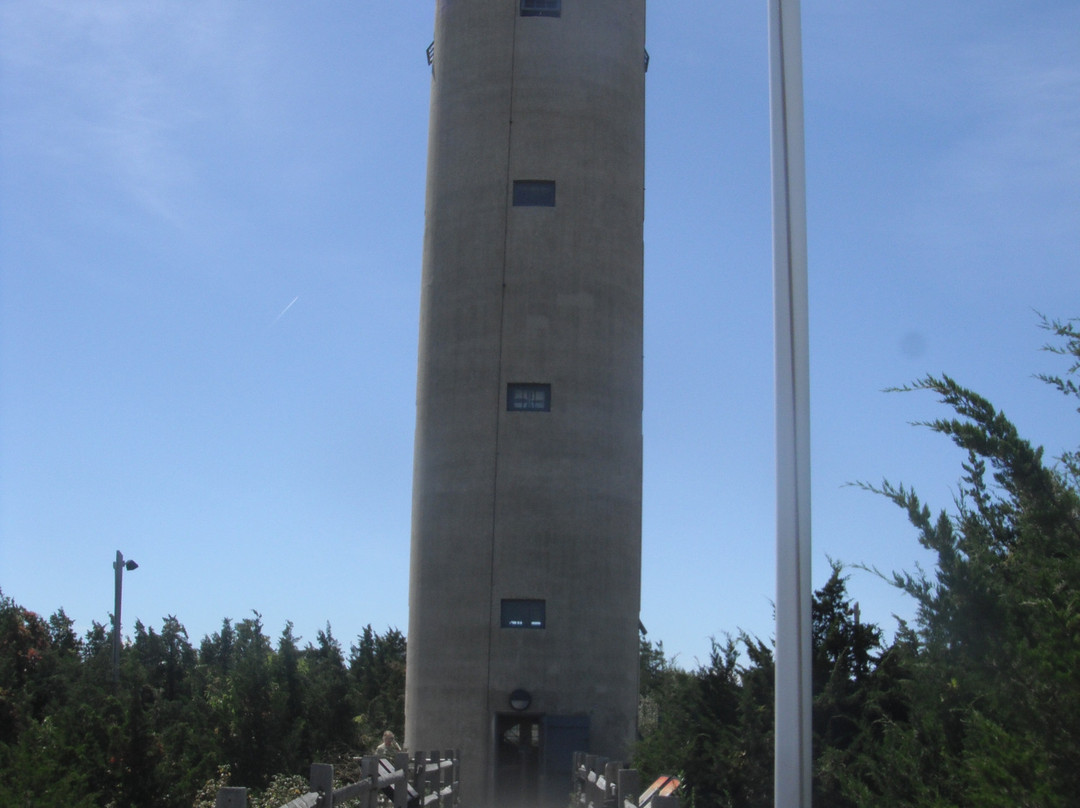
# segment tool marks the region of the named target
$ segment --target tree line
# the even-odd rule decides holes
[[[813,598],[813,788],[815,805],[1011,808],[1064,808],[1078,803],[1080,779],[1080,453],[1071,449],[1049,462],[991,402],[947,376],[929,376],[897,390],[930,392],[952,411],[950,416],[920,424],[949,439],[965,453],[951,507],[935,512],[911,489],[887,482],[861,487],[890,499],[906,513],[920,544],[934,554],[934,568],[886,576],[917,603],[912,623],[901,622],[888,642],[878,626],[862,622],[840,565]],[[646,773],[682,773],[688,803],[699,808],[764,808],[773,804],[773,657],[771,644],[743,634],[713,644],[709,661],[690,672],[665,659],[662,644],[642,643],[642,735],[635,761]],[[1036,377],[1075,402],[1080,398],[1080,320],[1041,322],[1054,338],[1046,348],[1069,362],[1065,375]]]
[[[887,482],[863,487],[903,508],[919,542],[935,556],[933,568],[892,574],[889,580],[915,600],[917,616],[887,639],[879,626],[862,621],[839,563],[812,601],[814,804],[821,806],[910,806],[914,808],[1066,808],[1080,795],[1080,454],[1072,449],[1049,461],[990,402],[946,376],[929,377],[900,390],[932,392],[952,415],[922,424],[963,449],[965,456],[951,506],[935,513],[909,488]],[[375,747],[384,728],[402,734],[406,640],[396,629],[380,635],[368,626],[346,653],[328,628],[302,648],[289,623],[273,646],[257,615],[222,627],[195,647],[177,618],[166,617],[159,632],[136,622],[134,638],[122,650],[120,684],[112,683],[110,634],[97,623],[80,639],[62,609],[45,620],[0,593],[0,805],[78,808],[210,806],[216,786],[231,783],[266,789],[260,806],[281,805],[313,759],[338,760]],[[709,661],[690,671],[665,658],[662,644],[642,641],[640,733],[633,760],[646,777],[678,773],[684,781],[684,803],[697,808],[765,808],[773,803],[774,672],[771,643],[742,633],[713,643]],[[1051,389],[1080,402],[1080,320],[1042,322],[1055,339],[1047,348],[1070,363],[1064,376],[1039,375]]]
[[[386,729],[403,732],[405,637],[394,628],[380,635],[368,625],[346,653],[328,627],[303,648],[288,622],[274,645],[266,634],[259,615],[237,622],[225,619],[220,630],[193,646],[183,625],[173,616],[165,617],[159,632],[136,621],[133,639],[122,648],[119,683],[113,683],[111,634],[98,622],[80,639],[62,608],[46,620],[0,593],[0,805],[87,808],[152,806],[190,808],[200,798],[210,806],[218,785],[235,784],[259,789],[281,784],[283,775],[303,773],[315,759],[349,763],[353,754],[374,749]]]

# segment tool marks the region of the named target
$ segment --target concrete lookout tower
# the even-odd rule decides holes
[[[645,0],[436,0],[418,375],[406,700],[406,741],[412,750],[461,749],[463,802],[471,808],[566,805],[573,750],[623,757],[634,739],[637,715],[640,581]]]

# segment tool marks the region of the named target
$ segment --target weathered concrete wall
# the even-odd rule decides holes
[[[509,692],[522,687],[534,696],[529,713],[589,716],[592,749],[619,756],[633,738],[636,719],[640,544],[642,362],[642,238],[644,163],[644,0],[563,0],[560,18],[518,16],[519,0],[438,0],[429,145],[417,406],[405,741],[413,748],[460,748],[463,753],[463,793],[470,806],[484,805],[490,796],[494,715],[509,711]],[[548,618],[543,631],[499,628],[502,598],[544,599]],[[551,384],[551,412],[507,412],[506,388],[513,381]],[[514,179],[554,180],[555,207],[514,207],[511,198]]]

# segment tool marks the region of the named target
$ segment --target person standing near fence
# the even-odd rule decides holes
[[[393,732],[388,730],[383,733],[382,742],[375,750],[375,756],[386,759],[392,760],[396,754],[402,751],[402,747],[397,743]]]

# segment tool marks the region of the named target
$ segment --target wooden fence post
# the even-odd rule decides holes
[[[456,749],[452,751],[453,756],[452,779],[454,791],[453,804],[455,808],[460,805],[460,750]]]
[[[600,808],[603,804],[605,796],[603,787],[600,781],[602,777],[602,773],[608,761],[607,757],[596,755],[589,755],[587,758],[587,767],[589,770],[589,784],[588,786],[589,802]]]
[[[247,808],[247,789],[242,787],[226,787],[218,790],[215,803],[215,808]]]
[[[439,779],[440,797],[438,804],[441,808],[452,808],[453,804],[453,794],[451,789],[447,788],[452,783],[452,766],[447,766],[443,769],[443,763],[448,762],[452,760],[450,753],[444,751],[438,753],[440,769]]]
[[[617,803],[616,808],[624,808],[625,802],[630,800],[636,807],[640,793],[640,782],[638,770],[628,769],[622,769],[618,772],[617,779],[616,799]]]
[[[413,760],[414,789],[422,802],[425,795],[425,788],[426,778],[425,767],[426,759],[424,753],[420,752],[415,752]]]
[[[369,781],[370,785],[366,798],[362,801],[365,808],[374,808],[377,804],[379,791],[378,787],[379,769],[379,758],[371,756],[364,756],[361,761],[361,777]]]
[[[395,808],[406,808],[409,797],[409,765],[410,757],[407,752],[399,752],[394,755],[392,763],[396,771],[398,770],[402,772],[402,778],[400,782],[395,784],[393,788],[393,800]]]
[[[435,769],[434,776],[434,786],[436,799],[433,803],[439,808],[443,808],[444,804],[441,790],[443,783],[443,773],[439,766],[439,751],[431,751],[428,756],[428,763]]]
[[[616,806],[617,784],[618,773],[622,767],[622,763],[618,761],[609,761],[604,768],[605,791],[604,802],[605,805]]]
[[[310,770],[309,785],[312,791],[319,792],[319,797],[316,808],[333,808],[333,784],[334,778],[332,765],[326,764],[313,763]]]

